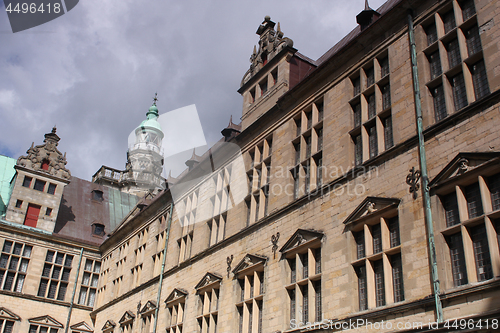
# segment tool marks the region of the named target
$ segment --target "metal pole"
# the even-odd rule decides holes
[[[424,208],[424,214],[426,225],[428,239],[429,257],[431,267],[431,277],[432,281],[436,312],[436,319],[439,323],[443,322],[443,314],[442,305],[440,297],[440,284],[438,274],[433,224],[430,200],[429,186],[428,185],[429,181],[428,177],[424,138],[423,131],[422,114],[419,83],[418,78],[417,60],[413,22],[411,10],[408,10],[408,21],[410,46],[414,91],[414,96],[418,142],[419,159],[421,172],[421,183]]]
[[[80,253],[79,261],[78,265],[76,278],[72,294],[69,311],[68,315],[65,329],[65,333],[68,333],[69,326],[72,312],[76,290],[78,282],[80,269],[83,255],[83,248],[81,248]]]
[[[166,230],[165,243],[163,251],[163,257],[160,276],[159,283],[159,285],[157,295],[157,299],[155,313],[154,325],[153,329],[153,333],[156,333],[157,331],[158,313],[160,305],[161,297],[161,292],[163,280],[163,276],[164,272],[166,259],[167,249],[172,218],[173,210],[173,201],[170,206],[170,210],[169,217]]]

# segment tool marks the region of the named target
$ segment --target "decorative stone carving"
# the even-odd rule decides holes
[[[272,235],[271,237],[271,241],[273,245],[272,247],[273,257],[275,260],[276,256],[276,252],[278,249],[278,242],[280,235],[279,231],[278,233],[277,231],[276,235]]]
[[[419,170],[415,170],[415,167],[411,167],[413,168],[408,171],[411,172],[407,175],[406,179],[406,183],[410,186],[409,192],[414,194],[413,195],[413,199],[417,199],[418,193],[419,186],[418,182],[420,178],[420,172]]]
[[[373,202],[368,202],[367,205],[367,209],[368,213],[372,213],[376,211],[377,209],[375,207],[375,203]]]
[[[460,175],[468,171],[469,169],[469,160],[468,160],[465,158],[461,158],[458,162],[458,168],[457,175]]]
[[[250,69],[245,74],[240,85],[242,86],[247,82],[269,61],[273,58],[283,49],[288,46],[293,48],[293,41],[289,38],[283,37],[283,33],[280,28],[280,23],[278,23],[277,30],[274,30],[275,22],[271,21],[271,17],[266,16],[256,32],[260,37],[258,51],[255,45],[252,55],[250,57]]]
[[[32,145],[27,151],[27,155],[19,157],[17,161],[17,165],[21,166],[37,171],[46,173],[58,177],[69,180],[71,177],[71,173],[66,167],[67,162],[66,159],[66,154],[63,155],[57,148],[58,143],[60,139],[56,134],[56,127],[54,127],[50,133],[45,134],[45,139],[43,145],[34,146],[34,142]]]
[[[226,260],[227,262],[227,277],[229,278],[230,273],[231,269],[231,264],[233,260],[234,256],[232,255],[230,256],[228,256]]]

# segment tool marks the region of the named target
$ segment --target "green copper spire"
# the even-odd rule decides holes
[[[157,94],[158,93],[155,93],[155,97],[153,99],[153,103],[148,112],[146,113],[147,117],[148,120],[153,119],[155,119],[159,117],[158,109],[156,105],[157,101],[158,101]]]

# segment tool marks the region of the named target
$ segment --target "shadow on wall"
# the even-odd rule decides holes
[[[64,194],[62,197],[58,215],[55,226],[54,233],[58,233],[59,232],[63,229],[67,222],[75,222],[75,220],[76,216],[74,215],[73,210],[71,206],[68,206],[68,201],[64,198]]]

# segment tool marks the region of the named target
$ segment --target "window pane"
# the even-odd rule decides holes
[[[493,275],[487,237],[486,233],[486,229],[484,225],[480,225],[475,227],[471,229],[471,236],[473,243],[477,275],[478,281],[484,281],[493,278]]]
[[[467,0],[460,3],[460,4],[462,11],[463,21],[465,21],[471,17],[476,13],[473,0]]]
[[[373,249],[373,253],[375,254],[381,252],[382,250],[381,228],[380,224],[378,224],[373,226],[372,227]]]
[[[29,264],[29,260],[25,259],[22,259],[21,262],[21,266],[20,264],[19,271],[22,272],[27,272],[28,264]]]
[[[46,289],[47,289],[48,281],[44,279],[42,279],[40,283],[40,284],[37,296],[38,295],[40,297],[45,297]]]
[[[67,288],[67,283],[61,283],[59,288],[59,292],[57,298],[59,300],[64,301],[65,296]]]
[[[28,257],[28,259],[31,255],[32,250],[32,246],[27,245],[26,244],[24,248],[23,255],[24,257]]]
[[[368,308],[367,305],[367,296],[366,275],[366,270],[365,266],[360,266],[355,268],[358,280],[359,307],[360,311],[366,310]]]
[[[56,295],[57,289],[57,282],[55,281],[51,281],[49,287],[49,289],[47,297],[48,298],[54,299]]]
[[[303,274],[302,278],[307,278],[309,275],[309,268],[308,253],[305,253],[301,255],[301,259],[303,268]]]
[[[303,285],[305,286],[301,286],[302,298],[302,311],[303,317],[302,319],[304,323],[308,322],[309,316],[309,300],[308,285]]]
[[[17,267],[19,262],[19,258],[17,257],[11,257],[10,263],[9,266],[9,270],[17,270]]]
[[[353,139],[355,147],[355,164],[356,166],[362,164],[362,141],[361,134],[354,136]]]
[[[395,247],[400,245],[400,238],[399,221],[397,216],[388,220],[388,225],[390,236],[390,248]]]
[[[454,39],[448,43],[446,47],[448,55],[449,67],[449,68],[453,68],[461,62],[460,50],[459,49],[458,39]]]
[[[321,322],[322,320],[322,297],[321,280],[319,280],[314,282],[315,296],[315,308],[316,316],[315,321],[317,322]]]
[[[461,73],[452,78],[451,81],[453,93],[455,109],[458,111],[464,107],[468,104],[467,99],[465,84],[463,74]]]
[[[69,267],[72,265],[73,256],[71,255],[66,255],[65,262],[64,261],[64,266]]]
[[[388,57],[385,57],[379,61],[381,69],[381,77],[383,77],[389,74],[389,66]]]
[[[368,109],[368,117],[369,119],[373,118],[376,114],[375,95],[376,94],[372,94],[367,97]]]
[[[64,270],[63,268],[63,272],[62,275],[61,280],[66,281],[70,280],[69,279],[70,273],[70,269],[66,268]]]
[[[47,277],[51,276],[50,275],[51,270],[52,266],[51,264],[45,264],[42,272],[42,276]]]
[[[295,283],[296,281],[296,263],[295,259],[289,259],[289,263],[291,272],[291,280],[290,278],[291,283]]]
[[[96,290],[94,289],[90,289],[89,292],[89,297],[88,301],[87,306],[93,307],[95,300]]]
[[[29,332],[30,333],[37,333],[37,330],[38,326],[32,325],[30,325]]]
[[[451,9],[450,11],[443,15],[442,14],[442,18],[445,30],[445,34],[447,33],[456,27],[456,26],[453,9],[452,11]]]
[[[86,259],[86,261],[84,269],[87,271],[92,271],[92,265],[93,261],[92,260]]]
[[[14,322],[12,321],[6,321],[5,326],[3,333],[12,333],[13,331]]]
[[[428,59],[430,67],[431,76],[431,80],[439,76],[442,72],[441,62],[440,60],[439,51],[436,51],[428,56]]]
[[[321,273],[321,248],[318,248],[314,250],[315,262],[315,274],[317,274]]]
[[[360,78],[358,77],[352,80],[353,88],[353,96],[355,96],[359,94],[360,92]]]
[[[6,276],[5,283],[3,289],[5,290],[9,290],[9,292],[12,288],[13,283],[14,284],[15,273],[13,272],[8,272]]]
[[[14,249],[13,253],[17,255],[21,255],[22,251],[23,245],[19,243],[15,243],[14,248]]]
[[[371,86],[374,82],[374,71],[373,67],[371,68],[366,70],[365,73],[366,73],[367,87]]]
[[[47,191],[48,194],[55,194],[56,186],[56,184],[50,183]]]
[[[384,306],[385,304],[385,286],[384,281],[383,264],[382,260],[380,260],[373,263],[373,267],[375,280],[376,304],[376,306]]]
[[[64,254],[60,253],[57,253],[56,259],[55,263],[56,261],[56,264],[62,265],[63,264]]]
[[[356,243],[357,259],[360,259],[365,257],[365,242],[364,231],[361,231],[354,234],[355,241]]]
[[[25,176],[24,181],[23,179],[23,184],[22,186],[24,187],[28,187],[29,189],[32,179],[31,177]]]
[[[437,122],[443,119],[447,116],[446,106],[443,87],[444,86],[440,85],[433,89],[432,90],[433,102],[434,106],[434,110],[435,118],[436,122]]]
[[[465,195],[467,203],[468,213],[469,219],[477,217],[483,214],[483,209],[481,199],[479,184],[475,182],[475,184],[470,185],[465,188]]]
[[[391,102],[390,87],[389,83],[381,88],[382,96],[382,109],[385,110],[391,107]]]
[[[436,41],[437,41],[437,31],[436,26],[433,22],[426,30],[427,40],[428,45],[430,45]]]
[[[295,319],[296,298],[295,295],[295,289],[291,289],[293,290],[289,290],[290,304],[290,320]]]
[[[52,273],[51,278],[55,279],[59,279],[61,270],[61,267],[55,266],[53,269]]]
[[[54,254],[56,254],[52,251],[48,251],[46,257],[45,261],[50,262],[54,261],[53,260]]]
[[[466,42],[467,40],[468,55],[470,56],[477,53],[482,50],[481,49],[481,43],[479,33],[479,29],[477,25],[475,25],[470,29],[466,31],[465,32]]]
[[[492,207],[494,211],[500,209],[500,174],[498,174],[488,178],[488,182],[492,203]]]
[[[393,138],[393,137],[392,117],[390,116],[383,119],[384,133],[384,138],[385,148],[386,150],[390,148],[394,145]]]
[[[401,254],[396,254],[391,257],[392,275],[393,280],[394,300],[395,302],[399,302],[404,300],[404,293],[403,280],[402,267]]]
[[[80,293],[78,301],[78,304],[85,305],[86,298],[87,294],[87,288],[83,287],[81,287]]]
[[[21,274],[19,274],[16,282],[16,286],[14,291],[17,292],[22,292],[22,289],[24,284],[25,276]]]
[[[354,127],[357,127],[361,125],[361,105],[362,104],[358,103],[352,106],[354,119]]]
[[[12,246],[13,243],[10,241],[5,241],[4,243],[3,250],[1,251],[8,253],[10,253]]]
[[[454,283],[455,287],[460,286],[468,283],[467,274],[466,276],[465,260],[463,246],[462,237],[460,233],[458,233],[449,237],[448,242],[450,253],[452,267],[452,271]]]
[[[476,99],[479,99],[489,94],[490,93],[484,61],[482,60],[472,65],[471,70],[475,95]]]
[[[43,191],[46,183],[45,181],[42,181],[38,179],[36,179],[35,182],[34,189],[38,191]]]
[[[0,257],[0,268],[7,268],[9,256],[8,255],[2,254]]]
[[[378,145],[377,139],[376,126],[374,125],[371,127],[370,127],[367,129],[369,138],[369,152],[370,158],[377,156],[378,152]]]
[[[445,213],[446,223],[447,227],[450,227],[459,223],[460,222],[459,217],[458,206],[456,194],[457,193],[453,192],[441,198],[441,202],[442,202]]]

